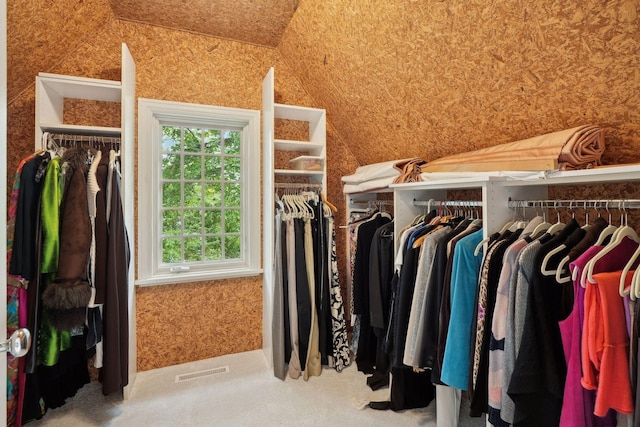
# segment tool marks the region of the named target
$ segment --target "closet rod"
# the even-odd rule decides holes
[[[42,139],[42,149],[56,149],[60,147],[71,147],[84,146],[88,143],[89,146],[97,149],[108,148],[116,150],[120,149],[121,138],[117,137],[68,134],[56,134],[45,132]]]
[[[509,208],[539,208],[572,209],[588,208],[591,209],[640,209],[640,199],[583,199],[579,200],[511,200],[507,203]]]
[[[276,183],[273,185],[277,188],[283,188],[304,189],[322,189],[322,184],[299,183]]]
[[[59,142],[63,141],[72,142],[89,142],[104,143],[108,144],[113,143],[120,143],[121,141],[120,137],[97,136],[84,135],[66,134],[50,134],[50,137],[55,141]]]
[[[364,200],[359,200],[351,199],[350,198],[349,203],[355,205],[359,204],[366,205],[376,204],[381,205],[393,205],[395,201],[391,200],[380,200],[376,199]]]
[[[432,200],[419,200],[413,199],[413,206],[431,206],[436,207],[440,206],[447,207],[480,207],[483,205],[482,201],[478,201],[476,200],[472,201],[452,200]]]

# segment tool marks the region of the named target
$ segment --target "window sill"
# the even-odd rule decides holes
[[[263,269],[237,269],[235,270],[231,270],[214,272],[210,271],[177,273],[173,274],[161,274],[148,278],[135,280],[135,285],[142,287],[193,282],[213,281],[217,280],[233,278],[248,277],[256,276],[263,273]]]

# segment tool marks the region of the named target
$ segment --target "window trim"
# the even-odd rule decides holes
[[[138,203],[138,273],[136,285],[145,286],[215,280],[229,278],[254,276],[262,273],[260,266],[261,245],[260,230],[260,111],[254,110],[139,98],[138,103],[138,187],[137,191]],[[241,245],[243,252],[242,260],[216,261],[209,263],[203,262],[188,271],[172,272],[163,272],[159,262],[160,242],[159,224],[161,224],[161,163],[162,145],[153,143],[161,138],[161,123],[209,127],[214,126],[242,128],[241,158],[242,166],[241,170],[242,194],[241,200],[242,224]]]

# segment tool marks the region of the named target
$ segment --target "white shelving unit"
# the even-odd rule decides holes
[[[323,189],[326,188],[326,111],[321,109],[275,103],[274,88],[274,69],[270,68],[263,82],[262,92],[263,184],[263,319],[263,351],[268,364],[272,367],[272,334],[271,329],[273,309],[273,290],[274,279],[273,275],[274,247],[274,199],[275,185],[278,180],[291,177],[304,178],[314,184],[321,184]],[[283,169],[275,169],[275,151],[287,151],[306,152],[305,159],[317,161],[321,166],[320,170],[305,170],[291,168]],[[275,139],[275,119],[283,119],[308,122],[309,133],[307,141]]]
[[[326,110],[320,109],[287,105],[273,103],[273,119],[283,119],[307,122],[309,127],[309,136],[307,141],[302,141],[279,139],[274,138],[273,143],[275,156],[275,151],[296,151],[309,153],[304,158],[317,160],[321,165],[321,170],[311,170],[288,168],[290,169],[274,169],[275,176],[289,176],[308,177],[311,183],[323,184],[323,189],[326,185]],[[269,73],[273,74],[273,67]]]
[[[122,43],[122,60],[121,81],[117,81],[44,73],[40,73],[36,78],[35,119],[35,150],[41,149],[43,132],[92,136],[103,136],[120,137],[121,167],[125,224],[129,236],[135,236],[134,207],[135,117],[135,64],[127,46]],[[113,102],[121,103],[121,127],[109,127],[85,125],[79,125],[64,123],[64,98]],[[128,296],[129,306],[129,383],[124,390],[124,396],[128,399],[135,381],[137,357],[136,346],[135,297],[134,281],[135,277],[135,247],[133,239],[130,244],[129,292]]]
[[[446,200],[448,190],[481,189],[482,212],[485,237],[499,230],[513,215],[513,210],[508,207],[508,200],[531,200],[548,199],[548,187],[582,184],[601,184],[640,181],[640,164],[634,164],[573,171],[556,171],[527,176],[510,176],[480,175],[473,177],[436,179],[437,174],[433,174],[433,180],[417,183],[390,185],[394,192],[394,211],[397,227],[402,227],[411,221],[416,214],[423,213],[424,207],[413,206],[413,200]],[[605,199],[609,196],[600,194],[598,198]]]
[[[582,184],[608,184],[640,181],[640,164],[582,170],[548,172],[526,177],[500,176],[479,174],[473,177],[462,177],[456,178],[443,174],[443,179],[437,179],[438,174],[434,173],[431,181],[403,184],[392,184],[390,187],[394,194],[394,220],[396,243],[400,229],[413,220],[416,215],[424,213],[425,207],[414,205],[414,200],[447,200],[447,191],[454,190],[481,189],[481,195],[484,238],[500,230],[505,223],[513,217],[514,212],[508,205],[509,200],[539,200],[548,198],[549,187]],[[376,193],[353,195],[360,198],[376,198]],[[599,194],[593,198],[608,199],[608,194]],[[347,201],[348,209],[351,203]]]

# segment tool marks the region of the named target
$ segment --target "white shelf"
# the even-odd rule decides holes
[[[289,151],[312,152],[321,152],[324,148],[324,144],[320,143],[316,143],[307,141],[301,141],[278,139],[274,140],[275,149],[281,151]]]
[[[47,91],[52,91],[63,98],[83,99],[121,103],[121,82],[108,80],[69,76],[47,73],[39,73],[38,80],[43,84]]]
[[[593,184],[636,181],[640,181],[640,164],[628,164],[630,165],[611,166],[607,166],[588,169],[565,171],[555,171],[543,173],[536,179],[521,179],[508,177],[504,185],[507,186],[528,186],[551,185],[567,185],[585,183]]]
[[[456,178],[436,179],[420,182],[406,183],[390,184],[389,188],[393,190],[422,190],[445,189],[466,189],[481,188],[489,182],[503,182],[507,179],[501,176],[481,175],[483,176],[472,177]]]
[[[104,136],[121,137],[121,127],[80,126],[82,125],[55,124],[41,123],[40,126],[41,131],[45,132],[69,134],[88,135]]]
[[[274,171],[275,175],[286,176],[323,176],[324,174],[323,170],[317,171],[300,170],[286,169],[275,169]]]
[[[274,103],[274,118],[279,119],[284,119],[300,121],[317,122],[322,119],[325,114],[325,110],[321,109],[306,107],[291,105],[289,105]]]

